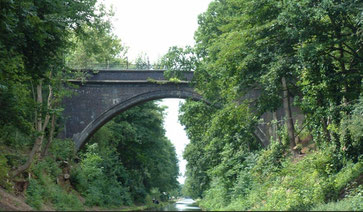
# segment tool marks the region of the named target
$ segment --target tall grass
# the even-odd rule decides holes
[[[254,168],[245,171],[244,176],[249,175],[251,182],[248,182],[248,187],[244,188],[240,185],[246,182],[246,178],[239,178],[240,182],[236,182],[234,190],[243,190],[242,194],[231,196],[231,199],[225,199],[226,195],[221,195],[228,192],[223,187],[223,183],[216,183],[211,189],[204,193],[205,195],[201,203],[201,207],[211,210],[285,210],[293,210],[362,210],[362,187],[357,188],[356,195],[336,202],[342,189],[346,188],[349,184],[363,174],[363,161],[355,163],[349,162],[340,170],[336,154],[333,154],[334,148],[327,148],[324,150],[320,150],[310,154],[298,161],[287,158],[285,160],[281,159],[277,168],[268,172],[260,171],[271,169],[271,164],[274,160],[270,162],[264,162],[257,160]],[[266,155],[273,155],[274,149],[264,150],[259,158],[264,159]],[[334,202],[326,205],[330,201]]]

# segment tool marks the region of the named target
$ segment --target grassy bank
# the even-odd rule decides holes
[[[208,210],[255,210],[259,211],[272,210],[348,210],[363,210],[363,187],[362,183],[363,175],[363,160],[356,162],[349,161],[342,163],[337,155],[333,154],[334,149],[330,148],[323,150],[316,151],[300,158],[289,157],[283,158],[275,165],[273,170],[267,168],[271,166],[272,152],[277,150],[273,148],[264,151],[251,169],[245,170],[246,174],[244,178],[240,178],[235,187],[235,191],[239,188],[239,193],[226,191],[221,183],[211,188],[207,191],[205,196],[200,202],[201,207]],[[266,160],[268,155],[271,160]],[[344,166],[339,168],[339,164]]]

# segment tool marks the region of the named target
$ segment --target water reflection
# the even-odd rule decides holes
[[[197,206],[196,202],[192,199],[183,199],[173,204],[170,204],[163,208],[159,209],[161,211],[201,211],[201,209]]]

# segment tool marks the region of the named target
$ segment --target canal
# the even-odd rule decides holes
[[[193,199],[190,199],[186,198],[181,200],[180,200],[174,203],[172,203],[162,208],[157,209],[157,211],[201,211],[201,210]]]

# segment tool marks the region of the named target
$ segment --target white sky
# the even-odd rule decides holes
[[[103,0],[108,5],[114,5],[115,16],[113,21],[114,27],[114,33],[121,39],[123,43],[130,47],[128,56],[130,60],[134,59],[142,52],[146,53],[150,58],[150,62],[154,62],[168,51],[169,47],[176,45],[177,46],[193,45],[194,41],[193,36],[198,26],[197,19],[198,15],[206,10],[211,0]]]
[[[155,62],[168,51],[169,47],[174,46],[179,46],[194,45],[194,33],[197,29],[198,25],[197,20],[198,15],[207,10],[209,3],[213,0],[104,0],[103,2],[108,6],[113,5],[115,16],[113,19],[114,33],[121,39],[123,44],[129,47],[128,55],[129,61],[135,60],[138,55],[145,52],[149,57],[151,63]],[[180,170],[183,175],[185,171],[186,160],[182,160],[182,153],[186,145],[189,141],[182,126],[178,122],[178,114],[179,102],[184,100],[174,99],[164,99],[160,104],[168,106],[167,113],[164,124],[166,131],[166,135],[175,146],[179,161]],[[180,183],[184,183],[185,177],[182,176],[178,179]]]

